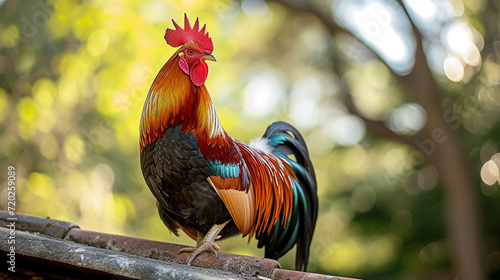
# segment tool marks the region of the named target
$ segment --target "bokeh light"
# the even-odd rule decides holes
[[[481,178],[483,182],[490,186],[500,181],[500,153],[495,153],[497,154],[493,155],[491,159],[484,163],[484,164],[481,169]]]
[[[389,5],[384,1],[363,1],[359,2],[345,1],[334,1],[332,8],[333,12],[347,28],[351,29],[353,33],[370,46],[384,59],[391,68],[398,73],[403,74],[408,73],[413,66],[413,58],[411,54],[415,51],[414,40],[407,34],[410,28],[407,18],[394,16],[400,12],[395,5]]]
[[[427,119],[425,111],[420,105],[413,103],[409,103],[395,109],[391,112],[388,125],[392,130],[402,134],[414,134],[421,130],[425,124]]]
[[[255,117],[261,117],[259,118],[267,117],[278,109],[279,105],[283,102],[285,92],[284,91],[284,86],[281,80],[276,74],[271,71],[266,71],[268,72],[260,73],[251,77],[245,88],[244,95],[245,113]]]

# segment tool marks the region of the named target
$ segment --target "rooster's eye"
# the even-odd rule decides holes
[[[188,54],[192,56],[193,54],[194,56],[195,52],[193,49],[189,49],[188,52]]]

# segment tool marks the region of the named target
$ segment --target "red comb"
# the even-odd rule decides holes
[[[184,26],[184,30],[173,20],[172,20],[175,27],[175,30],[167,28],[165,35],[165,39],[168,44],[173,47],[177,47],[189,42],[193,41],[200,49],[209,54],[211,54],[213,50],[213,44],[211,39],[205,31],[206,24],[199,31],[199,22],[198,17],[192,29],[191,26],[186,14],[185,13]]]

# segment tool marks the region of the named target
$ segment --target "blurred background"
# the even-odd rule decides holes
[[[0,0],[0,148],[1,208],[6,209],[7,165],[14,165],[17,171],[17,212],[26,214],[71,221],[85,229],[190,245],[195,243],[184,234],[178,238],[168,232],[158,217],[154,198],[143,180],[139,162],[139,121],[146,94],[157,72],[175,51],[163,39],[165,29],[172,26],[171,18],[182,23],[184,13],[207,24],[218,62],[211,64],[207,85],[224,128],[232,137],[246,142],[261,135],[272,121],[285,120],[295,125],[305,135],[317,172],[319,185],[320,211],[312,246],[309,270],[314,272],[369,279],[494,279],[500,279],[500,152],[500,2],[491,0],[350,0],[262,0],[108,1],[44,0],[30,1]],[[222,251],[263,257],[255,242],[247,246],[246,239],[236,238],[220,242]],[[279,260],[285,268],[293,268],[294,251]]]

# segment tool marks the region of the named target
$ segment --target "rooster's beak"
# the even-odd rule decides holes
[[[205,53],[206,54],[200,57],[203,59],[208,60],[216,62],[217,61],[215,57],[213,55]]]

